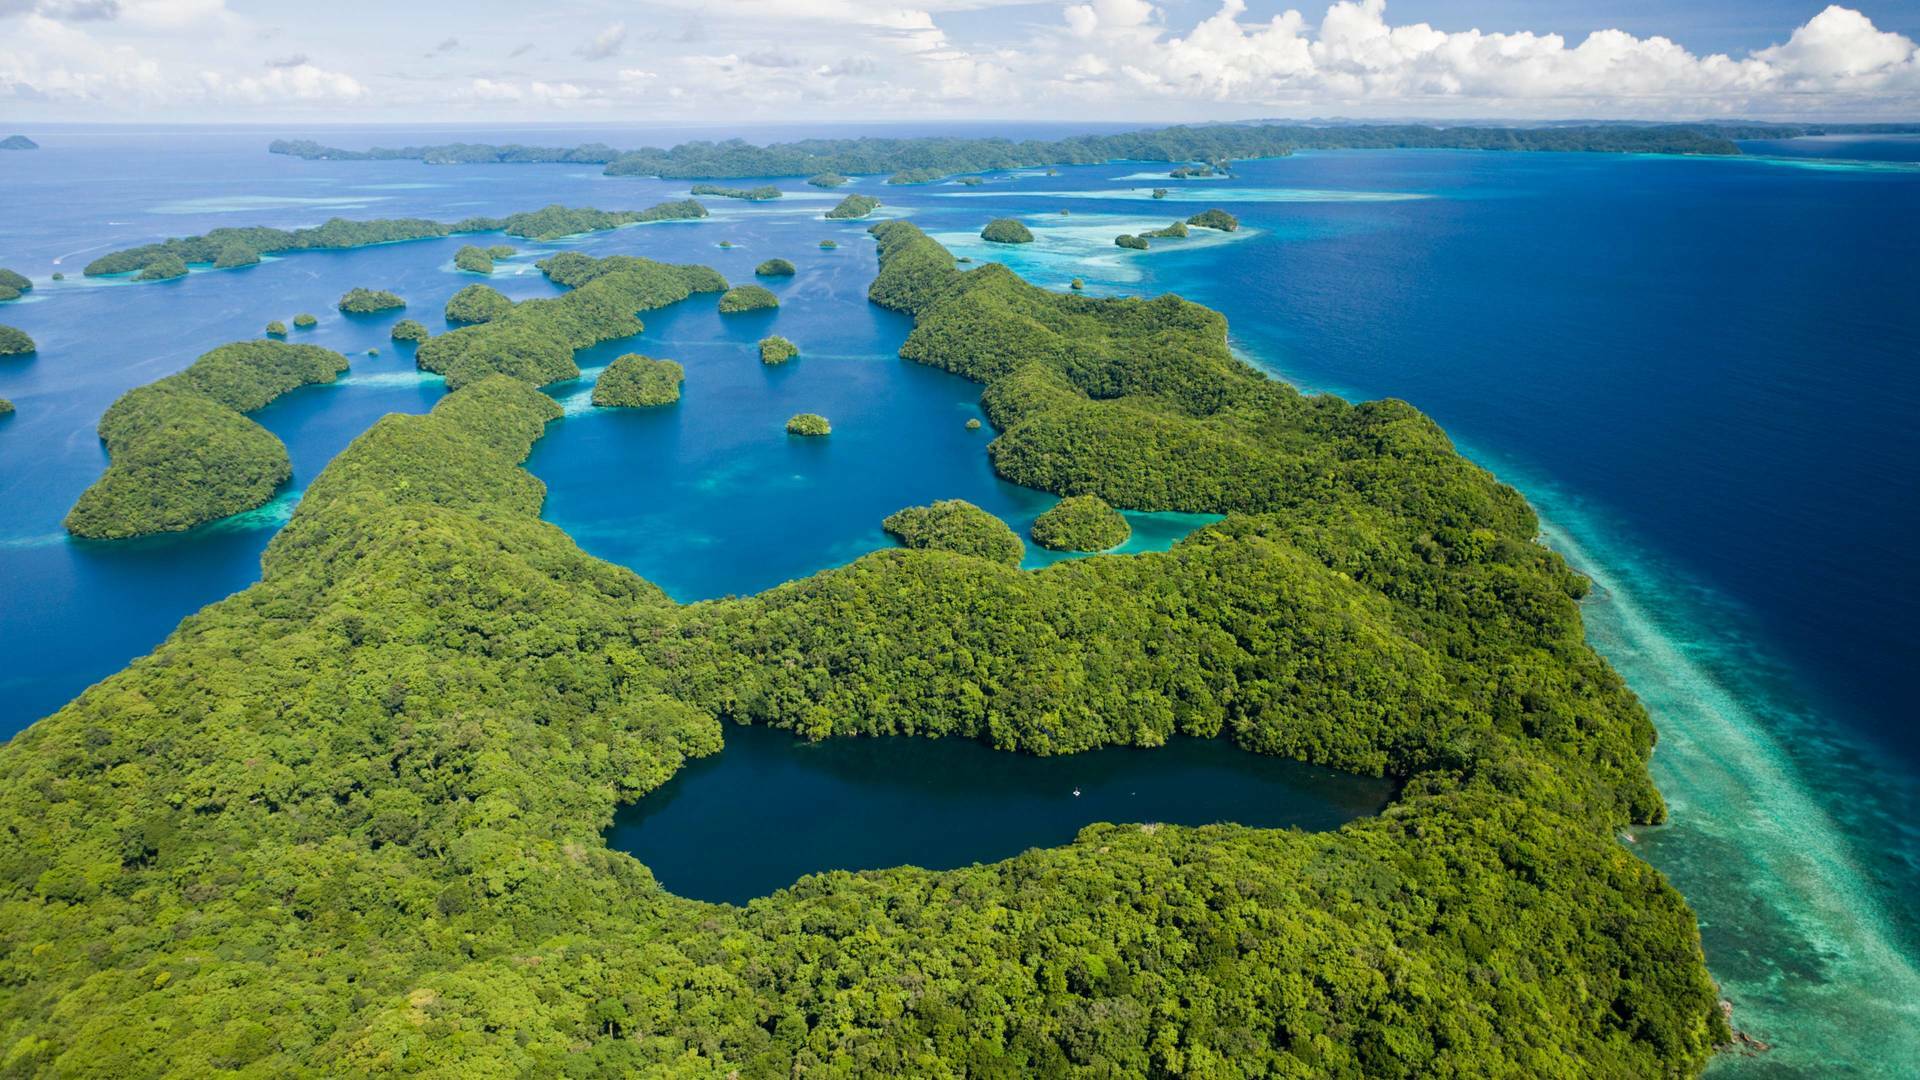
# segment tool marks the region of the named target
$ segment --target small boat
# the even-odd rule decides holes
[[[1080,797],[1082,791],[1078,788],[1074,788],[1072,793],[1074,797]]]

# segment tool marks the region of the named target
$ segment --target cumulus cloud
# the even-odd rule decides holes
[[[607,26],[600,31],[587,43],[577,49],[576,54],[585,59],[592,60],[608,59],[618,54],[624,46],[627,33],[624,22],[617,22]]]
[[[1445,32],[1424,23],[1393,25],[1387,21],[1385,0],[1342,0],[1329,7],[1316,28],[1294,9],[1260,22],[1243,21],[1245,0],[1223,0],[1217,11],[1182,34],[1157,27],[1159,11],[1144,0],[1096,0],[1064,9],[1066,35],[1081,50],[1060,81],[1083,94],[1124,90],[1154,97],[1258,105],[1297,103],[1320,108],[1369,103],[1411,113],[1458,106],[1523,116],[1568,113],[1643,116],[1777,110],[1793,94],[1803,108],[1812,94],[1828,106],[1851,95],[1920,91],[1920,65],[1911,39],[1876,29],[1863,14],[1837,6],[1826,8],[1780,45],[1737,59],[1721,54],[1698,56],[1664,36],[1638,37],[1613,29],[1596,30],[1574,45],[1558,34]]]
[[[272,68],[266,75],[237,77],[211,71],[201,73],[201,81],[209,97],[215,100],[251,104],[303,103],[310,104],[342,104],[354,102],[367,94],[366,88],[352,76],[319,68],[309,62],[292,66]]]

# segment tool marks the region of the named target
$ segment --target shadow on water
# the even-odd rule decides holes
[[[740,903],[790,885],[806,873],[913,865],[938,870],[1009,858],[1027,849],[1067,844],[1086,826],[1097,822],[1202,825],[1227,822],[1262,828],[1330,829],[1383,809],[1395,790],[1392,780],[1364,777],[1243,751],[1224,739],[1177,738],[1159,749],[1107,748],[1053,758],[1002,752],[965,738],[873,737],[807,742],[784,730],[728,725],[723,752],[685,766],[670,782],[618,812],[607,841],[646,862],[666,889],[700,900]]]

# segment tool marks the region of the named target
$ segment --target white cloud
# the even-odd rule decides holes
[[[1572,47],[1558,34],[1445,32],[1424,23],[1393,25],[1386,20],[1386,0],[1342,0],[1330,6],[1316,29],[1292,9],[1263,23],[1244,23],[1245,0],[1223,0],[1218,11],[1182,35],[1153,27],[1158,13],[1140,15],[1141,0],[1097,0],[1064,8],[1065,39],[1081,51],[1071,65],[1060,65],[1060,85],[1083,97],[1132,90],[1165,99],[1210,101],[1253,107],[1294,105],[1329,111],[1358,106],[1405,113],[1457,112],[1534,116],[1566,114],[1648,117],[1846,108],[1878,94],[1883,104],[1912,106],[1920,75],[1913,41],[1878,29],[1861,13],[1836,6],[1825,9],[1782,44],[1737,60],[1725,55],[1698,56],[1663,36],[1639,38],[1616,29],[1596,30]]]
[[[617,22],[607,26],[597,33],[591,41],[576,50],[576,54],[583,58],[590,60],[606,59],[618,54],[624,45],[628,33],[623,22]]]
[[[250,117],[351,105],[362,114],[409,118],[519,116],[592,105],[630,109],[677,93],[689,117],[817,118],[823,105],[848,118],[1027,115],[1063,118],[1185,119],[1288,115],[1687,118],[1705,116],[1911,117],[1920,112],[1920,62],[1913,42],[1837,5],[1780,34],[1776,45],[1739,56],[1698,53],[1671,39],[1603,29],[1572,37],[1391,23],[1385,0],[1340,0],[1310,15],[1295,10],[1253,19],[1244,0],[1216,0],[1197,20],[1173,0],[1053,0],[1051,25],[1031,25],[1033,0],[656,0],[649,26],[675,26],[683,16],[696,34],[649,35],[643,68],[636,66],[624,22],[601,23],[564,8],[500,38],[480,24],[432,49],[432,70],[421,71],[421,52],[441,38],[315,19],[301,27],[295,51],[287,31],[229,9],[225,0],[0,0],[0,100],[48,116]],[[510,70],[488,69],[483,56],[516,61]],[[344,68],[309,58],[351,57]],[[979,17],[988,8],[1014,8],[1001,17]]]

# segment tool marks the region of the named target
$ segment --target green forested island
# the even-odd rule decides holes
[[[759,357],[763,364],[771,366],[781,364],[799,355],[799,350],[793,342],[784,337],[774,335],[762,339],[758,344]]]
[[[779,299],[769,290],[759,285],[739,285],[729,289],[718,299],[718,309],[723,314],[730,314],[777,308]]]
[[[781,258],[770,258],[757,265],[754,272],[757,276],[770,277],[785,277],[792,276],[798,271],[791,261]]]
[[[31,279],[10,269],[0,268],[0,302],[16,299],[33,288]]]
[[[648,407],[672,404],[680,399],[685,374],[683,366],[671,360],[650,358],[639,354],[626,354],[613,361],[597,379],[591,393],[593,405],[605,407]]]
[[[1024,555],[1024,546],[1014,531],[999,518],[967,501],[955,499],[937,502],[928,506],[907,507],[883,519],[882,528],[906,548],[945,551],[979,558],[1017,568]]]
[[[810,185],[825,189],[829,189],[844,185],[849,182],[848,178],[835,172],[824,172],[808,177],[805,182]]]
[[[512,255],[515,249],[505,245],[482,247],[475,245],[464,245],[455,252],[454,263],[456,268],[463,271],[482,274],[490,274],[494,271],[495,260]]]
[[[1032,243],[1034,239],[1033,234],[1021,221],[1011,218],[999,218],[989,222],[980,232],[981,238],[990,242],[1006,244]]]
[[[710,184],[694,184],[691,189],[692,196],[708,196],[751,201],[770,201],[780,198],[782,193],[776,186],[764,185],[748,189],[724,187]]]
[[[335,306],[345,314],[367,314],[403,308],[407,305],[402,297],[389,291],[354,287],[342,296]]]
[[[1212,208],[1189,217],[1184,224],[1230,232],[1238,228],[1238,218],[1222,209]]]
[[[450,297],[444,309],[445,318],[450,322],[474,324],[487,322],[509,311],[514,303],[501,292],[487,284],[475,283],[463,287]]]
[[[725,278],[708,267],[659,263],[645,258],[618,256],[598,259],[576,252],[563,252],[536,264],[551,280],[572,290],[558,297],[511,302],[482,322],[433,337],[418,346],[415,357],[418,368],[443,375],[453,390],[498,372],[537,385],[580,375],[572,353],[593,344],[639,333],[643,325],[635,314],[682,300],[694,294],[726,290]],[[487,289],[477,284],[467,289]]]
[[[402,341],[418,343],[427,340],[431,335],[423,324],[413,319],[401,319],[391,328],[390,339],[396,341]]]
[[[826,212],[825,217],[831,220],[844,220],[864,217],[882,205],[879,199],[862,194],[855,193],[847,196],[838,204]]]
[[[0,139],[0,150],[31,150],[40,148],[37,143],[24,135],[16,134]]]
[[[308,250],[335,249],[492,231],[538,241],[652,221],[697,219],[707,216],[707,210],[694,200],[680,200],[637,211],[605,211],[556,205],[499,218],[473,217],[449,224],[422,219],[382,219],[358,221],[336,218],[314,228],[285,230],[263,227],[220,228],[201,236],[179,238],[110,253],[90,261],[83,273],[93,277],[140,271],[141,280],[156,266],[178,267],[178,274],[168,273],[161,276],[183,276],[187,264],[240,265],[258,261],[259,255]]]
[[[14,404],[9,400],[4,398],[0,398],[0,417],[4,417],[11,416],[16,410]]]
[[[1092,552],[1109,550],[1126,542],[1132,533],[1125,517],[1096,495],[1077,495],[1065,498],[1037,518],[1031,531],[1032,539],[1041,546],[1053,550]]]
[[[811,437],[828,436],[831,432],[830,422],[822,415],[811,413],[799,413],[789,418],[785,425],[785,430],[790,435]]]
[[[1119,247],[1136,250],[1149,250],[1150,242],[1144,235],[1122,234],[1115,237],[1114,242]]]
[[[343,355],[320,347],[265,340],[227,344],[204,354],[184,371],[124,393],[103,415],[98,430],[111,458],[105,474],[82,494],[65,519],[65,527],[77,537],[115,539],[184,529],[265,504],[292,472],[286,448],[277,437],[244,415],[301,386],[332,381],[349,364]]]
[[[298,313],[292,321],[293,326],[298,329],[310,329],[317,325],[317,317],[310,313]]]
[[[1915,125],[1783,125],[1743,123],[1613,124],[1522,126],[1437,126],[1410,124],[1299,124],[1239,123],[1179,126],[1048,141],[955,137],[812,139],[758,146],[739,140],[687,142],[668,149],[642,148],[622,152],[597,143],[572,149],[468,144],[346,150],[303,140],[275,140],[268,151],[315,160],[421,160],[433,164],[527,162],[603,163],[606,174],[685,179],[797,176],[826,180],[846,174],[886,174],[896,183],[928,182],[957,174],[1053,165],[1094,164],[1117,160],[1224,163],[1239,159],[1282,156],[1298,149],[1449,149],[1738,155],[1737,139],[1767,139],[1856,131],[1914,131]]]
[[[1018,483],[1125,507],[1226,513],[1164,553],[1067,561],[1032,573],[952,549],[889,549],[759,594],[680,606],[633,573],[590,557],[540,515],[544,486],[519,466],[559,408],[520,357],[536,341],[569,350],[639,330],[631,312],[725,286],[711,270],[568,253],[542,267],[571,292],[422,345],[468,334],[458,387],[424,416],[385,416],[327,465],[263,556],[259,583],[192,616],[160,646],[0,748],[0,953],[9,964],[7,1069],[22,1075],[435,1075],[1422,1076],[1688,1076],[1728,1034],[1686,904],[1613,833],[1665,813],[1645,768],[1654,731],[1631,692],[1585,642],[1576,601],[1586,582],[1543,546],[1525,500],[1455,453],[1439,428],[1407,404],[1304,396],[1235,360],[1219,314],[1175,298],[1101,299],[1038,289],[994,263],[967,270],[910,223],[876,226],[882,266],[870,297],[915,321],[902,355],[984,383],[995,470]],[[1332,832],[1100,824],[1067,845],[964,869],[820,873],[745,907],[676,898],[601,836],[614,811],[720,747],[725,722],[767,723],[813,739],[884,733],[976,738],[1002,749],[1050,753],[1195,735],[1398,781],[1391,806]]]
[[[0,324],[0,356],[9,356],[31,354],[37,352],[37,345],[27,333],[12,326]]]

